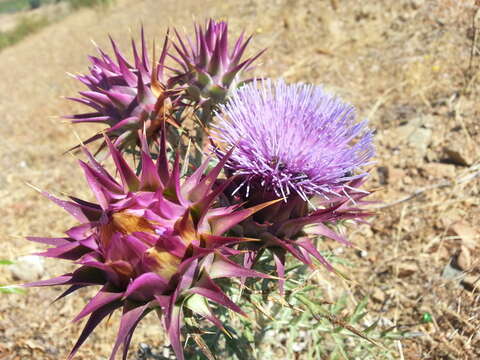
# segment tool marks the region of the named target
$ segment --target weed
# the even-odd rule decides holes
[[[0,51],[4,48],[12,45],[20,41],[27,36],[36,32],[50,23],[48,19],[44,17],[23,17],[15,27],[15,28],[9,31],[4,32],[0,32]]]
[[[77,10],[81,8],[91,7],[100,6],[104,7],[105,6],[109,6],[112,2],[112,0],[68,0],[72,8],[72,9]]]
[[[215,349],[215,358],[247,360],[283,358],[288,359],[302,358],[307,360],[322,359],[394,359],[398,355],[394,349],[394,340],[401,340],[414,336],[407,332],[397,331],[393,327],[385,330],[379,326],[379,320],[372,319],[366,311],[369,301],[368,297],[363,298],[356,306],[352,306],[346,293],[332,304],[321,301],[325,297],[321,288],[308,280],[309,274],[305,265],[294,265],[287,272],[287,281],[285,285],[285,296],[281,296],[273,286],[275,282],[268,280],[247,282],[244,288],[238,287],[232,297],[242,297],[247,305],[248,318],[236,316],[232,318],[231,312],[224,311],[219,318],[225,325],[225,331],[212,327],[203,332],[198,329],[206,324],[189,324],[190,346],[187,345],[186,353],[189,360],[209,360],[214,358],[198,352],[198,347],[205,349]]]
[[[59,2],[61,0],[8,0],[4,1],[0,1],[0,13],[13,13],[25,10],[31,9],[35,9],[41,6],[46,4],[55,2]]]

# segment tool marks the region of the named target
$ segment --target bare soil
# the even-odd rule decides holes
[[[75,159],[62,153],[77,142],[74,130],[83,138],[92,133],[92,128],[66,124],[57,117],[81,109],[60,97],[75,95],[81,85],[64,73],[86,72],[88,54],[95,53],[90,38],[104,48],[109,48],[107,34],[111,34],[128,53],[131,34],[138,39],[140,23],[144,24],[149,38],[161,39],[167,27],[191,29],[192,18],[201,21],[209,17],[228,19],[235,36],[243,29],[255,35],[250,52],[268,48],[255,74],[324,85],[358,107],[359,118],[368,117],[375,131],[378,154],[369,185],[379,203],[371,206],[377,209],[371,225],[350,230],[350,238],[359,249],[344,249],[343,255],[354,265],[347,270],[355,281],[332,291],[333,298],[347,289],[356,300],[370,293],[369,313],[401,328],[421,332],[422,336],[397,343],[399,359],[480,359],[480,306],[478,301],[480,280],[479,246],[480,182],[478,178],[480,121],[477,44],[479,13],[474,1],[437,0],[398,0],[376,1],[344,0],[317,1],[305,0],[227,0],[120,0],[108,10],[82,10],[49,27],[0,53],[0,224],[1,258],[14,259],[43,249],[23,239],[29,235],[57,236],[75,222],[25,183],[29,183],[56,194],[74,194],[79,197],[91,198]],[[90,294],[87,290],[51,305],[60,288],[30,289],[27,295],[0,295],[0,359],[65,359],[83,325],[70,323]],[[116,330],[116,317],[97,331],[79,352],[78,359],[108,359]],[[162,347],[164,340],[158,320],[152,316],[142,323],[132,342],[132,359],[139,342]],[[43,279],[69,271],[69,265],[46,259]],[[0,284],[18,283],[6,266],[1,268]],[[433,323],[421,323],[424,313],[432,314]],[[338,252],[338,245],[332,242],[330,248]]]

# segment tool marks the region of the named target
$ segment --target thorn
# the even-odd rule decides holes
[[[84,146],[85,148],[85,145],[82,140],[74,128],[72,131],[74,135],[77,139],[83,148]]]
[[[185,160],[182,167],[181,174],[184,175],[187,173],[189,162],[190,157],[189,156],[191,148],[191,138],[189,137],[185,156]]]
[[[38,192],[40,193],[44,192],[42,190],[32,184],[28,182],[25,182],[26,185]]]

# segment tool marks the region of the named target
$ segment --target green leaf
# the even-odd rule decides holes
[[[367,335],[376,328],[379,323],[380,319],[377,319],[375,322],[363,330],[363,333]]]
[[[0,265],[10,265],[14,264],[14,262],[9,260],[4,259],[0,259]]]
[[[431,314],[427,312],[425,312],[424,314],[423,312],[422,319],[421,318],[422,322],[423,323],[429,323],[433,321],[433,318]]]
[[[26,292],[27,291],[23,288],[17,285],[3,285],[5,286],[0,286],[0,293],[11,294],[25,294]]]
[[[355,309],[353,314],[350,317],[348,322],[351,324],[355,324],[359,322],[367,313],[365,310],[368,303],[368,297],[364,297],[360,303],[358,303]]]

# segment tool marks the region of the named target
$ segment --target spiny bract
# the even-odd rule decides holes
[[[180,68],[175,71],[177,75],[173,81],[184,86],[191,101],[211,107],[224,101],[241,83],[241,74],[249,69],[254,61],[261,55],[263,51],[248,59],[241,60],[245,50],[251,39],[251,36],[244,40],[244,33],[240,35],[230,53],[228,43],[228,24],[224,22],[217,22],[211,19],[204,29],[201,25],[195,24],[195,38],[193,43],[188,36],[184,40],[176,30],[178,43],[173,43],[179,57],[171,55],[174,60],[179,64]]]
[[[106,142],[121,180],[119,184],[89,152],[83,149],[90,162],[80,162],[90,187],[97,200],[97,204],[71,197],[71,201],[64,201],[45,193],[46,196],[73,215],[81,224],[68,230],[65,238],[45,238],[31,237],[30,240],[55,246],[40,255],[74,261],[80,267],[73,272],[53,279],[32,283],[27,286],[70,285],[60,298],[86,286],[101,285],[101,289],[74,320],[90,315],[81,336],[70,354],[71,358],[93,330],[102,320],[118,308],[123,308],[123,313],[117,339],[111,355],[112,360],[122,343],[125,359],[133,332],[139,321],[150,311],[156,310],[164,316],[164,324],[178,359],[184,359],[180,338],[183,314],[181,308],[186,307],[222,328],[221,322],[216,318],[209,305],[207,299],[241,313],[241,309],[227,297],[214,280],[223,277],[265,277],[265,275],[239,266],[229,258],[239,252],[226,246],[253,239],[223,236],[229,229],[269,204],[264,204],[246,209],[240,209],[236,206],[216,207],[216,198],[228,183],[218,186],[216,180],[224,164],[220,163],[204,176],[206,162],[182,182],[178,156],[171,171],[168,165],[165,140],[163,135],[157,163],[153,162],[144,136],[139,136],[142,142],[141,161],[142,167],[139,177],[135,174],[116,147],[106,138]]]
[[[178,126],[173,116],[177,103],[180,99],[178,90],[172,89],[166,78],[164,62],[168,51],[168,34],[165,40],[159,60],[154,59],[152,64],[149,59],[143,29],[141,35],[141,54],[138,51],[135,43],[132,39],[132,45],[134,61],[133,65],[129,63],[114,40],[110,38],[116,61],[98,47],[99,57],[90,56],[91,65],[89,74],[73,76],[88,87],[88,91],[81,91],[79,98],[71,97],[69,99],[93,108],[93,112],[66,116],[74,123],[101,123],[110,126],[104,131],[120,150],[132,149],[139,145],[138,130],[145,129],[147,138],[153,141],[158,134],[163,122]],[[96,134],[84,142],[88,143],[103,138],[103,134]],[[107,144],[103,143],[102,148]]]

